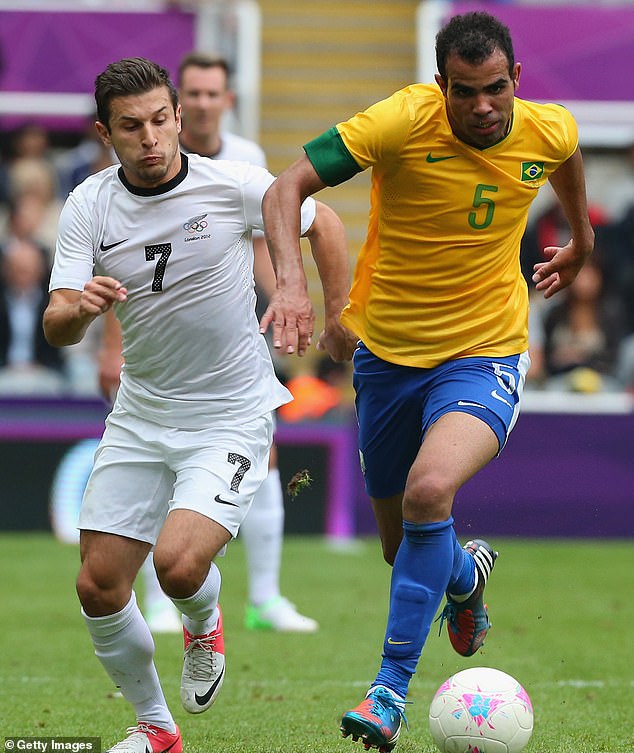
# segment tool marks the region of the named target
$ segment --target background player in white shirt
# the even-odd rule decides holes
[[[116,686],[135,709],[136,721],[126,739],[109,750],[130,753],[182,753],[181,735],[167,706],[153,660],[154,645],[131,588],[140,567],[154,544],[154,559],[161,586],[183,614],[185,650],[180,699],[189,713],[205,711],[214,701],[225,677],[222,616],[218,604],[221,575],[213,560],[236,533],[267,470],[275,408],[290,399],[290,393],[277,381],[255,312],[251,231],[263,228],[260,203],[273,177],[264,169],[244,163],[218,162],[179,152],[180,110],[177,93],[166,71],[148,60],[136,57],[111,64],[96,80],[97,128],[104,143],[114,148],[120,163],[91,176],[70,194],[61,213],[49,302],[43,321],[47,341],[57,347],[80,342],[91,322],[114,306],[122,330],[124,364],[119,387],[85,492],[79,522],[82,560],[76,588],[95,652]],[[348,269],[333,269],[334,260],[346,260],[344,227],[332,210],[309,199],[304,205],[301,224],[324,275],[347,275]],[[345,301],[326,301],[326,336],[339,330],[338,314]]]
[[[315,632],[318,628],[317,621],[299,613],[296,608],[280,591],[280,576],[284,522],[284,503],[279,471],[277,465],[277,447],[272,445],[269,473],[257,492],[252,506],[240,529],[240,535],[246,551],[248,582],[248,602],[244,621],[248,628],[295,632]],[[235,106],[235,95],[229,86],[229,67],[224,59],[193,51],[181,60],[178,72],[179,98],[182,110],[181,150],[215,159],[244,161],[266,168],[266,157],[259,144],[223,129],[223,119]],[[150,554],[142,569],[145,588],[144,613],[152,632],[180,632],[181,620],[171,601],[166,599],[158,583]],[[100,379],[105,395],[114,394],[118,386],[121,363],[121,344],[118,323],[112,315],[106,319],[100,362]],[[263,233],[255,231],[253,235],[255,281],[259,293],[267,301],[275,290],[275,276]]]

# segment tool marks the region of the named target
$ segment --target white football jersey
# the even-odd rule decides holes
[[[213,159],[220,159],[244,161],[263,167],[267,167],[265,153],[257,143],[230,132],[221,132],[221,147],[217,154],[213,155]]]
[[[271,411],[292,398],[275,376],[271,359],[255,313],[252,230],[263,230],[261,199],[274,178],[267,170],[247,163],[222,161],[182,154],[182,169],[174,179],[152,190],[130,186],[118,164],[88,178],[69,195],[60,217],[59,234],[49,289],[81,289],[95,275],[113,276],[129,291],[127,301],[113,307],[122,327],[124,367],[117,399],[123,408],[168,427],[200,428],[252,418]],[[315,217],[315,201],[307,198],[302,208],[302,235],[309,229]]]
[[[228,131],[223,131],[220,135],[220,148],[218,152],[212,155],[206,154],[201,155],[217,160],[245,161],[266,168],[267,166],[266,156],[264,150],[255,142]],[[187,154],[198,152],[192,152],[181,142],[180,149]],[[263,238],[265,233],[256,230],[253,235],[254,238]]]

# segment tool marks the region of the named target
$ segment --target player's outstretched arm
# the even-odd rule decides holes
[[[593,249],[594,245],[594,234],[588,214],[584,172],[581,153],[578,147],[574,154],[550,176],[550,182],[562,206],[571,230],[571,240],[564,247],[546,247],[543,251],[547,261],[538,263],[534,267],[535,272],[532,279],[536,284],[536,289],[544,292],[544,298],[549,298],[559,291],[571,284]]]
[[[49,303],[43,315],[43,327],[47,341],[56,348],[77,343],[82,339],[89,325],[96,318],[110,309],[115,302],[124,302],[127,297],[127,290],[114,278],[97,276],[88,281],[82,291],[67,289],[59,289],[51,291]]]
[[[300,239],[300,207],[304,199],[324,186],[308,159],[304,156],[280,174],[265,193],[262,206],[266,239],[276,273],[276,289],[262,318],[260,329],[263,334],[272,324],[273,332],[273,346],[290,354],[304,355],[311,342],[314,324],[314,311],[308,295],[306,278],[301,256]]]
[[[113,310],[109,309],[104,315],[101,341],[98,356],[98,374],[100,388],[103,396],[108,402],[112,402],[119,386],[121,369],[123,364],[122,349],[122,337],[121,328]]]
[[[342,325],[340,319],[341,312],[348,302],[350,279],[349,258],[344,225],[333,209],[318,201],[316,207],[316,218],[307,235],[318,270],[324,296],[325,322],[324,331],[320,334],[317,346],[319,350],[326,350],[334,361],[351,360],[358,338],[353,333]]]
[[[254,263],[254,276],[257,287],[266,296],[266,300],[270,299],[274,292],[276,287],[276,280],[275,273],[268,248],[264,236],[253,237]]]

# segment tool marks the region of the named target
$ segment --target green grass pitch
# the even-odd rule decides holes
[[[396,753],[434,753],[427,725],[428,706],[437,686],[449,675],[467,666],[493,666],[512,674],[526,687],[535,708],[535,730],[525,753],[626,753],[634,751],[634,560],[630,541],[537,541],[491,540],[501,554],[486,593],[493,627],[483,651],[471,659],[462,659],[451,650],[447,637],[433,626],[412,686],[407,711],[410,731],[403,731]],[[242,620],[246,587],[244,553],[239,541],[230,546],[227,556],[218,562],[223,574],[222,602],[225,619],[227,678],[216,705],[203,715],[190,716],[180,708],[178,690],[182,657],[181,639],[177,636],[156,637],[156,659],[168,702],[182,731],[186,753],[362,753],[364,747],[338,736],[339,715],[359,702],[377,669],[385,622],[390,569],[382,561],[377,540],[362,539],[347,547],[335,547],[321,538],[287,537],[284,551],[283,590],[304,612],[320,620],[321,630],[313,636],[246,632]],[[116,694],[93,653],[74,592],[74,579],[78,564],[78,548],[56,542],[49,534],[1,534],[0,539],[1,604],[0,659],[0,737],[31,736],[100,737],[104,748],[121,739],[133,719],[130,707]]]

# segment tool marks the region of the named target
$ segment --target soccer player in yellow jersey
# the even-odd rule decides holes
[[[592,250],[595,237],[587,213],[584,175],[575,122],[562,106],[533,104],[515,97],[521,73],[508,29],[490,14],[478,12],[453,17],[436,37],[436,84],[412,85],[343,122],[304,146],[305,154],[275,180],[264,198],[265,227],[277,274],[277,290],[261,323],[262,330],[272,325],[275,346],[289,352],[304,352],[312,334],[313,318],[298,246],[299,209],[302,198],[372,167],[372,187],[368,234],[358,259],[348,304],[341,317],[342,327],[320,337],[319,345],[335,359],[353,356],[360,454],[386,560],[393,565],[388,620],[379,672],[362,704],[342,716],[341,732],[382,751],[391,751],[399,736],[407,691],[432,622],[445,594],[447,603],[441,614],[454,649],[465,657],[479,651],[490,626],[482,594],[498,553],[481,538],[459,545],[453,528],[452,507],[457,490],[501,451],[516,420],[529,359],[527,352],[528,296],[520,270],[519,249],[530,203],[548,179],[563,206],[572,236],[566,246],[545,248],[545,261],[535,266],[534,282],[547,298],[570,284]],[[335,287],[346,283],[320,269],[322,281]]]

